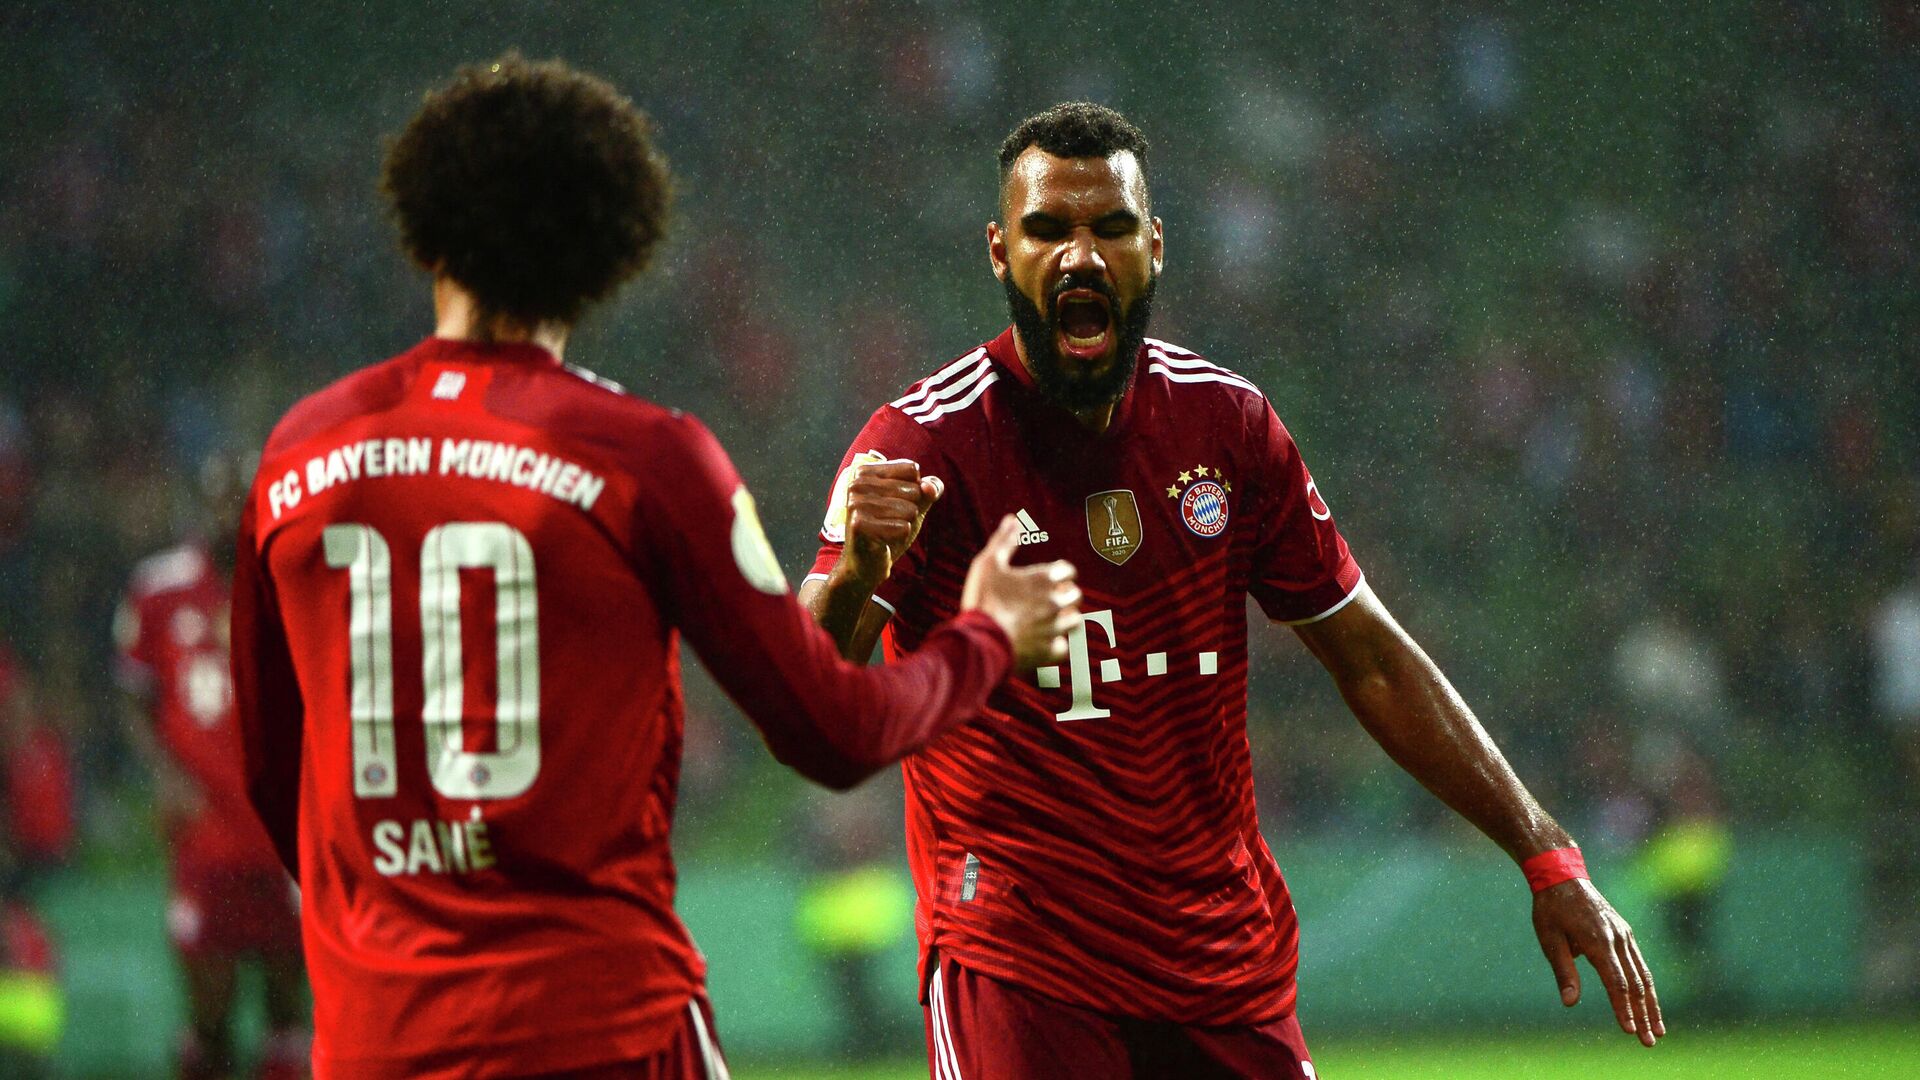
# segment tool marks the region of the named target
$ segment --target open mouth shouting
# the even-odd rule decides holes
[[[1044,310],[1016,285],[1011,274],[1000,279],[1007,297],[1008,310],[1025,352],[1022,356],[1042,393],[1056,404],[1072,409],[1090,408],[1118,401],[1131,383],[1136,365],[1134,360],[1145,338],[1157,276],[1150,274],[1142,291],[1122,307],[1111,282],[1100,276],[1076,273],[1063,276],[1044,297]]]
[[[1055,320],[1059,350],[1062,355],[1084,363],[1097,362],[1109,353],[1115,334],[1111,301],[1107,295],[1095,288],[1079,287],[1057,292],[1055,299]]]

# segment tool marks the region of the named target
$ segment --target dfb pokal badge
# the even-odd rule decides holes
[[[1228,496],[1232,488],[1219,469],[1200,465],[1179,474],[1176,482],[1166,489],[1168,497],[1178,499],[1182,519],[1190,531],[1203,538],[1217,537],[1226,529],[1229,516]]]
[[[1133,492],[1129,490],[1109,490],[1088,496],[1085,503],[1089,543],[1099,555],[1114,565],[1122,565],[1138,550],[1144,535],[1139,511]]]

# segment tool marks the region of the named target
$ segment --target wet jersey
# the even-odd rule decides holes
[[[185,774],[198,796],[198,810],[171,824],[169,844],[177,869],[278,868],[279,861],[245,797],[229,670],[229,583],[200,546],[183,545],[147,558],[136,567],[115,618],[116,675],[123,688],[144,699],[158,748]]]
[[[847,469],[858,461],[908,457],[946,484],[917,541],[874,597],[893,612],[884,641],[890,660],[910,654],[957,604],[967,558],[1007,513],[1021,521],[1023,562],[1066,557],[1078,567],[1085,619],[1065,662],[1012,682],[992,698],[983,721],[955,730],[905,762],[908,844],[922,954],[954,955],[965,967],[1107,1013],[1204,1025],[1261,1023],[1293,1010],[1297,925],[1288,891],[1258,829],[1246,726],[1246,597],[1253,596],[1272,619],[1300,623],[1328,616],[1354,597],[1362,576],[1288,433],[1254,384],[1181,348],[1149,339],[1108,432],[1095,435],[1039,396],[1007,333],[947,365],[874,413],[843,461],[813,572],[824,575],[840,554]]]
[[[977,710],[1011,664],[1006,635],[977,613],[934,633],[927,664],[884,680],[844,662],[792,597],[745,489],[713,437],[693,418],[624,394],[534,346],[433,340],[349,377],[294,407],[269,440],[242,519],[234,607],[234,670],[250,795],[283,857],[299,868],[306,953],[315,997],[315,1075],[420,1078],[529,1075],[642,1058],[675,1038],[703,981],[703,961],[673,910],[675,871],[669,844],[684,725],[675,644],[681,633],[782,759],[817,780],[848,784]]]

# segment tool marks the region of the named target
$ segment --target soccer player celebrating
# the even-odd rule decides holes
[[[203,464],[197,487],[198,515],[218,541],[194,540],[152,556],[137,565],[114,622],[125,728],[155,778],[156,810],[169,847],[172,881],[165,922],[185,975],[189,1025],[177,1052],[182,1080],[231,1076],[235,1057],[230,1028],[240,961],[254,957],[262,966],[268,1037],[256,1059],[256,1077],[304,1076],[309,1044],[297,897],[292,883],[246,799],[243,777],[231,750],[237,738],[229,669],[229,581],[233,565],[231,537],[244,481],[232,458],[212,457]]]
[[[669,846],[683,732],[676,643],[682,633],[783,761],[824,784],[849,785],[976,713],[1011,669],[1062,658],[1078,600],[1069,564],[1011,568],[1019,528],[1010,518],[973,561],[955,619],[929,632],[916,663],[885,673],[846,663],[791,595],[739,477],[713,437],[693,417],[631,396],[559,359],[580,312],[642,268],[663,228],[669,181],[642,114],[608,85],[557,63],[529,64],[511,54],[432,93],[390,148],[383,175],[408,253],[434,276],[436,334],[399,357],[359,371],[295,406],[273,432],[242,515],[235,580],[233,663],[250,797],[304,891],[303,927],[315,998],[314,1072],[320,1077],[725,1077],[703,991],[703,961],[673,910],[675,872]],[[940,484],[915,472],[914,501],[936,498]]]
[[[1285,883],[1258,830],[1246,733],[1246,595],[1295,631],[1327,669],[1361,723],[1398,763],[1520,861],[1534,890],[1533,924],[1568,1005],[1580,995],[1573,957],[1584,954],[1598,971],[1621,1027],[1651,1046],[1664,1029],[1652,982],[1628,927],[1587,879],[1571,839],[1533,799],[1445,678],[1369,589],[1288,432],[1251,381],[1146,333],[1164,237],[1150,206],[1144,137],[1119,114],[1094,104],[1063,104],[1024,121],[1000,147],[1000,220],[987,226],[989,261],[1005,289],[1013,326],[881,406],[853,442],[830,501],[819,558],[800,595],[851,658],[866,658],[884,628],[889,659],[912,655],[960,602],[966,557],[1008,512],[1022,523],[1021,546],[1080,563],[1086,610],[1066,660],[996,693],[985,715],[906,760],[908,855],[916,886],[929,1057],[934,1077],[1314,1076],[1295,1015],[1297,922]],[[929,511],[888,460],[906,458],[942,476],[948,493]]]

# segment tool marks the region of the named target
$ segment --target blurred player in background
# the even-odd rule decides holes
[[[4,886],[15,895],[31,895],[46,877],[63,864],[71,853],[75,833],[73,761],[65,732],[38,704],[29,674],[0,642],[0,820],[9,851]]]
[[[8,881],[0,880],[0,1075],[12,1080],[30,1080],[53,1075],[52,1061],[65,1024],[65,1004],[52,937],[26,898],[16,893]],[[11,856],[4,833],[0,833],[0,870],[4,870]]]
[[[233,565],[232,536],[246,480],[236,459],[218,455],[205,461],[196,489],[204,534],[137,565],[116,616],[117,670],[126,729],[154,778],[156,817],[164,833],[171,865],[171,889],[165,922],[185,975],[189,1026],[179,1046],[179,1073],[183,1080],[232,1076],[238,1059],[232,1032],[238,970],[243,959],[257,958],[264,972],[267,1042],[252,1057],[258,1078],[304,1076],[309,1044],[297,892],[249,804],[234,747],[238,739],[229,669],[230,581]]]
[[[1006,513],[1016,514],[1035,557],[1075,559],[1089,608],[1066,665],[1045,667],[994,696],[985,722],[964,727],[906,761],[908,853],[916,885],[930,1066],[935,1077],[1314,1076],[1295,1014],[1297,923],[1287,888],[1257,826],[1246,725],[1246,597],[1295,631],[1327,669],[1364,727],[1404,768],[1521,862],[1534,889],[1534,924],[1568,1005],[1580,992],[1573,956],[1585,955],[1601,975],[1620,1025],[1650,1047],[1664,1031],[1650,976],[1627,926],[1590,883],[1571,839],[1532,798],[1444,677],[1367,587],[1294,443],[1260,391],[1243,377],[1145,333],[1163,251],[1162,225],[1150,209],[1144,137],[1120,115],[1096,105],[1067,103],[1024,121],[1000,148],[1001,218],[987,227],[990,263],[1005,290],[1014,326],[881,406],[854,440],[831,498],[818,560],[800,595],[851,658],[865,660],[884,627],[889,660],[911,655],[957,603],[966,556]],[[945,478],[948,494],[929,510],[883,459],[910,458]]]
[[[51,1060],[64,1026],[65,1008],[53,940],[33,907],[33,895],[45,871],[64,857],[72,835],[71,776],[63,745],[37,717],[26,675],[5,644],[0,641],[0,749],[4,754],[4,790],[0,795],[5,812],[0,815],[0,1076],[25,1080],[51,1075]]]
[[[673,910],[675,872],[669,844],[683,733],[676,639],[684,636],[782,760],[824,784],[848,786],[976,713],[1012,669],[1062,657],[1078,596],[1067,564],[1011,569],[1019,529],[1008,520],[972,562],[956,619],[929,632],[916,662],[882,673],[847,664],[794,600],[742,482],[716,441],[692,416],[642,400],[560,360],[575,320],[645,265],[663,229],[670,182],[643,115],[609,85],[563,66],[508,58],[463,71],[428,99],[390,148],[383,176],[408,254],[433,275],[436,334],[399,357],[364,369],[296,405],[273,432],[243,514],[236,581],[234,667],[252,801],[305,890],[304,930],[316,997],[314,1067],[320,1077],[725,1077],[703,988],[704,962]],[[914,500],[935,499],[939,481],[916,476]]]
[[[836,1034],[835,1055],[849,1061],[869,1061],[894,1053],[910,1035],[911,1015],[891,1006],[897,980],[893,962],[896,947],[911,930],[914,906],[912,888],[900,877],[894,848],[900,813],[890,785],[872,784],[854,793],[828,800],[801,817],[805,836],[799,848],[812,863],[812,871],[797,893],[794,914],[796,936],[833,992]]]

